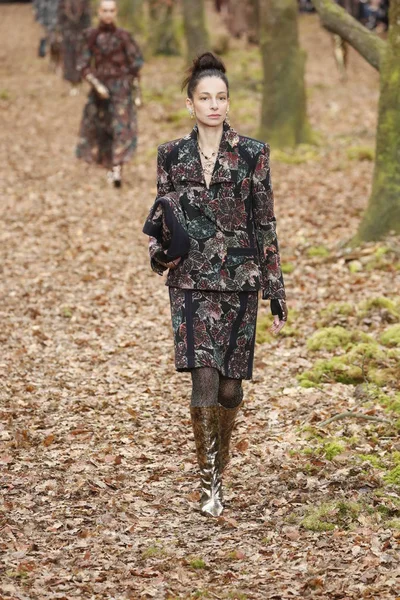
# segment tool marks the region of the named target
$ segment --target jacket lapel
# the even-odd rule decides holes
[[[173,169],[173,177],[176,182],[184,185],[190,203],[196,207],[220,228],[217,216],[210,202],[215,203],[221,189],[214,190],[210,188],[216,184],[237,183],[239,151],[238,147],[239,137],[236,131],[225,124],[209,189],[207,189],[202,169],[197,139],[198,130],[196,125],[189,135],[184,138],[179,150],[177,163]]]
[[[239,137],[236,131],[225,124],[210,185],[227,182],[237,182],[238,160],[239,155],[238,148]],[[205,181],[202,169],[197,139],[198,135],[198,130],[196,125],[190,134],[183,138],[183,142],[179,149],[177,164],[174,170],[174,179],[178,181],[188,181],[194,183],[205,185]]]
[[[195,126],[190,134],[184,137],[179,149],[177,163],[175,168],[174,179],[178,182],[189,182],[197,184],[201,184],[205,186],[205,182],[201,164],[197,141],[197,126]]]
[[[224,129],[220,144],[216,162],[210,185],[210,186],[217,183],[237,182],[238,164],[238,159],[239,155],[238,148],[239,137],[236,131],[229,127],[230,126],[224,123]]]

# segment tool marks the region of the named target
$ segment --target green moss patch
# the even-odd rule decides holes
[[[396,324],[388,328],[381,334],[380,338],[380,342],[385,346],[393,347],[394,346],[400,346],[400,324]]]
[[[333,325],[344,320],[348,317],[355,314],[355,306],[347,302],[333,302],[328,304],[328,306],[320,312],[321,321],[321,325]]]
[[[360,460],[369,462],[374,468],[380,469],[384,468],[384,464],[381,458],[378,456],[374,454],[360,454],[357,456],[361,459]]]
[[[142,550],[142,559],[158,558],[166,556],[167,554],[166,550],[161,546],[154,544],[155,545],[151,545],[146,548]]]
[[[4,89],[0,90],[0,100],[4,100],[5,101],[10,100],[10,94],[7,89]]]
[[[392,485],[400,486],[400,452],[393,452],[390,458],[391,467],[383,477],[384,481],[389,484]]]
[[[334,459],[337,456],[345,452],[346,448],[346,444],[341,440],[334,438],[325,439],[320,436],[313,436],[312,440],[312,444],[301,451],[300,453],[307,456],[323,457],[330,461]]]
[[[331,501],[309,509],[308,512],[301,522],[301,526],[306,529],[313,531],[331,531],[337,528],[348,529],[361,513],[361,507],[358,503],[341,501]]]
[[[388,361],[388,357],[383,348],[376,343],[372,342],[364,342],[352,346],[345,354],[328,359],[317,360],[312,369],[303,373],[298,376],[298,380],[303,387],[310,387],[314,384],[329,383],[337,382],[347,384],[355,384],[362,383],[367,376],[368,381],[377,385],[384,385],[396,380],[397,374],[399,367],[395,361]]]
[[[311,258],[325,258],[329,256],[331,252],[324,246],[320,245],[318,246],[314,246],[307,249],[307,256]]]
[[[307,348],[312,351],[325,350],[334,350],[340,348],[347,349],[355,343],[361,341],[367,344],[373,341],[371,337],[362,332],[352,331],[340,326],[322,328],[313,334],[307,342]]]
[[[358,310],[359,317],[363,317],[378,312],[384,311],[396,319],[400,318],[400,307],[393,301],[387,298],[383,297],[374,297],[360,303]]]
[[[383,472],[383,480],[386,484],[391,485],[400,486],[400,452],[397,451],[390,453],[379,452],[380,454],[375,453],[365,454],[359,454],[358,458],[363,461],[367,461],[369,463],[375,468]],[[393,510],[386,509],[386,514],[389,514],[393,516]],[[400,506],[394,512],[399,513]]]
[[[295,268],[295,266],[294,264],[289,262],[287,263],[286,264],[285,262],[281,264],[281,269],[284,274],[289,274],[293,272]]]
[[[372,147],[364,146],[353,146],[347,149],[347,156],[349,160],[368,161],[374,161],[375,156],[375,152]]]
[[[385,411],[390,413],[390,412],[400,414],[400,393],[397,393],[392,397],[385,394],[382,394],[377,398],[380,404],[385,407]]]
[[[207,566],[205,562],[202,558],[194,558],[190,560],[190,567],[197,570],[198,569],[205,569]]]

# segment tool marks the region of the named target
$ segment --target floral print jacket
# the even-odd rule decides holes
[[[85,42],[82,49],[78,66],[84,79],[90,73],[94,75],[103,83],[109,85],[110,80],[118,80],[122,82],[132,83],[133,78],[137,76],[144,62],[140,48],[129,32],[112,24],[108,25],[101,23],[98,27],[89,29],[85,31]],[[130,94],[130,87],[126,85],[126,88]]]
[[[209,188],[207,188],[202,169],[197,139],[198,131],[196,127],[185,137],[159,146],[157,180],[158,198],[176,192],[183,211],[190,239],[190,252],[175,269],[169,271],[166,285],[177,288],[222,291],[256,291],[261,289],[263,299],[285,299],[285,291],[280,262],[269,160],[269,145],[240,135],[225,123],[222,138]]]

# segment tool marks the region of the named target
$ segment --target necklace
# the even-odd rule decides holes
[[[202,168],[205,175],[211,175],[213,171],[216,160],[217,150],[214,151],[210,156],[206,156],[202,150],[199,144],[198,143],[198,148],[201,155],[204,159],[205,160],[201,160],[202,164]]]

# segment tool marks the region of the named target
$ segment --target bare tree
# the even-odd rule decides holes
[[[391,0],[389,15],[389,34],[387,43],[365,28],[343,9],[330,0],[314,0],[314,5],[321,17],[323,25],[329,30],[339,35],[351,45],[375,68],[380,71],[380,94],[375,163],[372,191],[367,209],[360,224],[356,241],[378,240],[391,231],[400,233],[400,33],[400,0]]]
[[[259,0],[260,38],[260,44],[263,63],[264,79],[260,136],[276,147],[292,146],[304,142],[310,141],[311,133],[306,114],[306,97],[304,77],[305,59],[305,53],[299,48],[298,29],[298,5],[297,0]]]
[[[183,9],[184,25],[187,43],[187,49],[188,59],[191,60],[200,53],[210,49],[208,32],[206,27],[205,18],[204,0],[183,0]]]
[[[175,14],[176,0],[149,0],[149,14],[150,18],[149,39],[151,50],[153,54],[170,55],[178,55],[180,52],[179,43],[177,37],[175,21]]]

